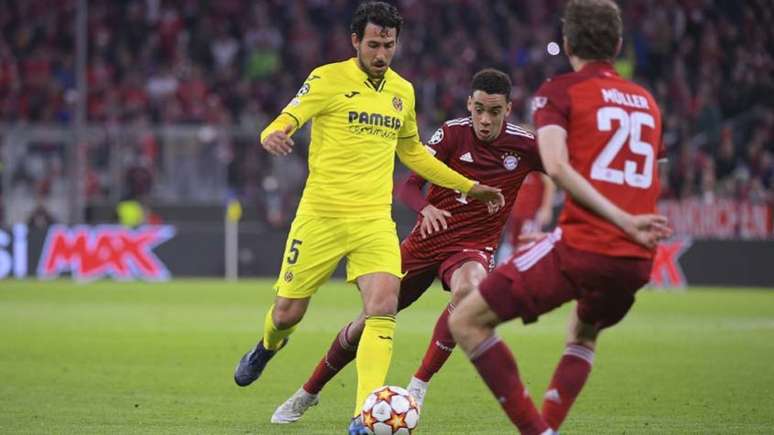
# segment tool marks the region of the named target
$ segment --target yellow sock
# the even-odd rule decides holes
[[[389,368],[392,354],[395,325],[395,316],[370,316],[365,321],[365,327],[361,336],[356,355],[356,366],[358,378],[358,384],[354,416],[358,415],[367,396],[375,389],[383,385]]]
[[[274,309],[274,303],[268,311],[265,317],[264,325],[263,344],[266,349],[273,350],[278,350],[281,346],[283,340],[291,334],[296,329],[295,325],[289,328],[280,330],[275,326],[272,318],[272,314]]]

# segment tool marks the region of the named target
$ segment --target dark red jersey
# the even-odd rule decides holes
[[[534,121],[537,129],[554,124],[567,130],[567,142],[570,164],[603,195],[623,210],[635,214],[655,212],[659,188],[657,158],[663,153],[661,113],[650,93],[638,85],[621,78],[608,62],[591,62],[580,71],[558,76],[545,82],[538,91],[533,101]],[[653,253],[627,237],[618,227],[577,203],[568,195],[559,222],[567,244],[577,249],[613,256],[651,258]]]
[[[490,186],[501,188],[506,201],[505,206],[494,214],[489,214],[486,204],[467,198],[465,194],[431,184],[426,198],[421,195],[421,189],[426,181],[414,173],[398,188],[398,197],[418,213],[429,203],[440,209],[450,212],[452,216],[447,219],[448,229],[433,233],[422,239],[419,228],[423,218],[420,214],[415,227],[402,244],[418,258],[439,258],[466,249],[495,252],[504,227],[522,182],[530,171],[543,171],[534,135],[530,132],[514,124],[505,123],[499,136],[490,143],[480,141],[475,135],[470,117],[448,121],[437,130],[427,145],[432,153],[451,168],[471,179]]]

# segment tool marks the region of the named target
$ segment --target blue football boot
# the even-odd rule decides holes
[[[370,432],[366,428],[363,423],[360,416],[353,418],[350,423],[347,434],[350,435],[370,435]]]
[[[241,358],[235,370],[234,377],[236,384],[243,387],[249,385],[260,377],[266,365],[276,353],[284,347],[288,343],[288,338],[285,338],[282,343],[279,349],[275,350],[269,350],[264,347],[262,339],[255,347]]]

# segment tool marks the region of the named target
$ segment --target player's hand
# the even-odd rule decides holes
[[[448,229],[448,225],[446,221],[446,217],[451,217],[451,213],[445,210],[439,209],[429,204],[420,211],[423,217],[420,227],[420,234],[423,239],[434,232],[437,232]]]
[[[503,194],[501,193],[501,189],[477,183],[470,190],[467,195],[475,199],[486,203],[491,213],[495,212],[505,205],[505,200]]]
[[[498,203],[494,202],[487,202],[486,204],[487,206],[488,212],[491,216],[492,215],[496,213],[500,210],[501,206]]]
[[[275,131],[269,134],[262,143],[263,148],[275,156],[286,156],[292,151],[294,144],[293,140],[290,138],[290,134],[293,128],[292,125],[288,125],[283,131]]]
[[[643,214],[639,215],[629,215],[625,225],[623,227],[624,232],[631,238],[638,243],[650,249],[654,249],[659,242],[671,236],[672,231],[665,216],[654,214]]]

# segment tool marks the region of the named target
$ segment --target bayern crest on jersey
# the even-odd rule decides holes
[[[503,165],[507,170],[512,171],[516,169],[518,167],[519,159],[517,156],[513,155],[506,155],[503,160]]]
[[[428,142],[429,145],[434,145],[440,143],[444,136],[443,130],[442,128],[438,128]]]

